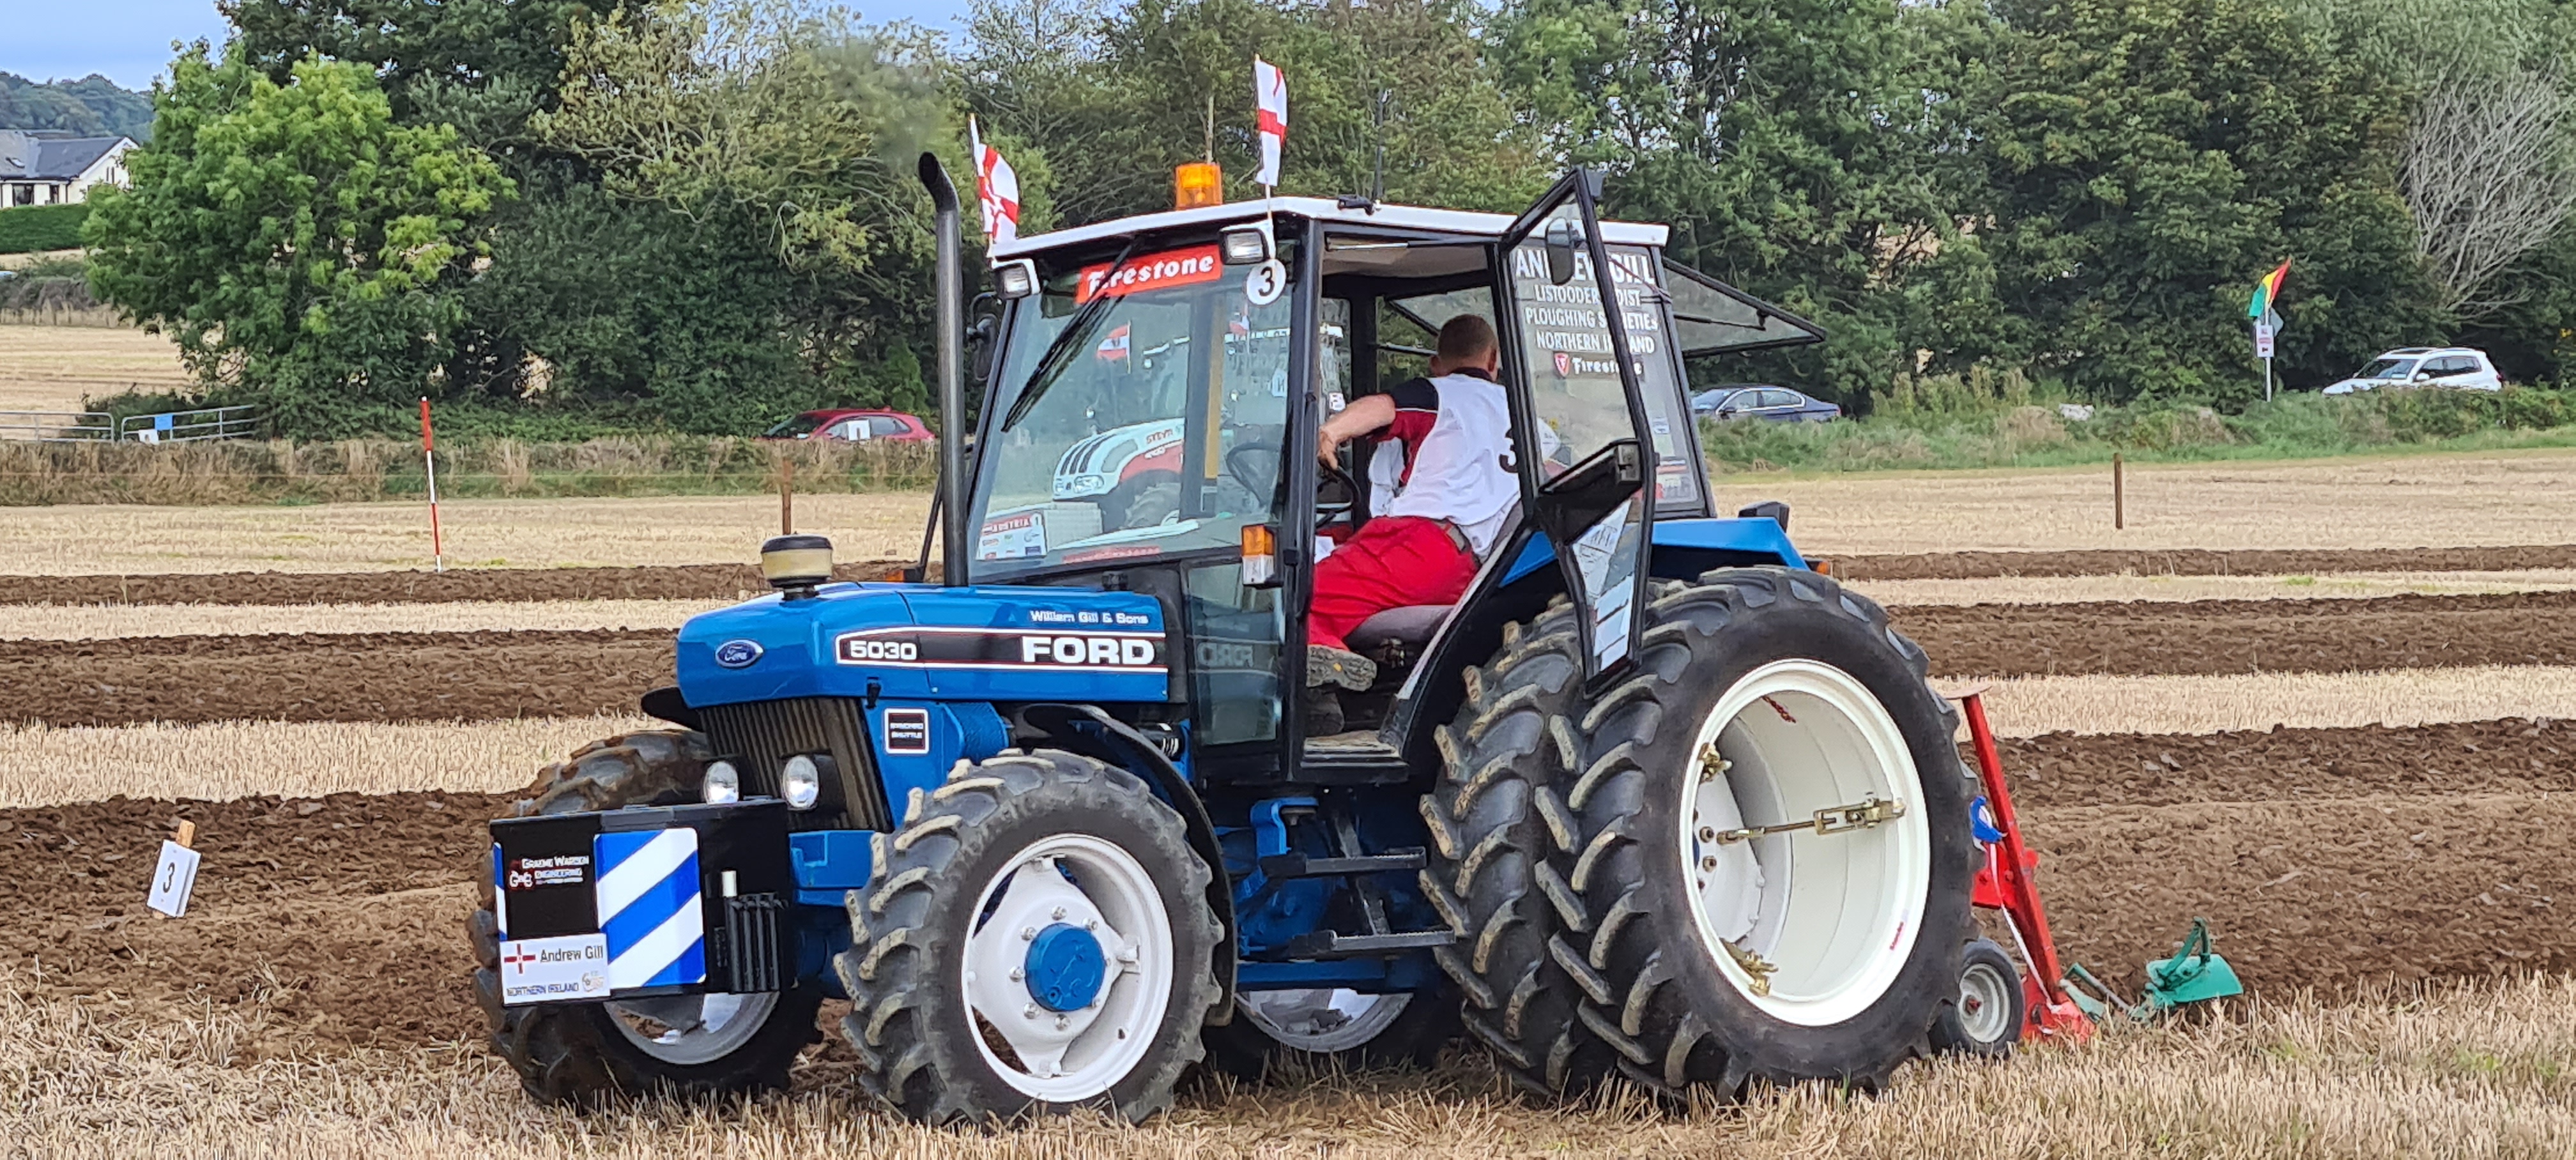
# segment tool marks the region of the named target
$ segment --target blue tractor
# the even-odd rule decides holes
[[[781,1087],[833,998],[865,1091],[920,1122],[1004,1119],[1089,1106],[1141,1121],[1198,1065],[1254,1076],[1287,1059],[1381,1064],[1428,1060],[1462,1030],[1530,1092],[1565,1096],[1619,1076],[1662,1094],[1824,1078],[1870,1088],[1923,1049],[1956,988],[1977,856],[1949,709],[1925,684],[1926,660],[1877,607],[1802,562],[1779,504],[1716,517],[1684,395],[1685,358],[1817,340],[1811,325],[1664,258],[1665,227],[1598,220],[1598,177],[1577,171],[1519,217],[1294,197],[1183,208],[994,244],[990,295],[965,303],[954,191],[925,156],[938,224],[942,484],[931,516],[941,553],[901,582],[835,582],[827,540],[781,536],[761,552],[775,594],[694,618],[679,633],[676,683],[644,701],[672,729],[604,739],[549,767],[511,817],[495,821],[486,901],[470,924],[492,1044],[538,1098],[589,1103],[620,1092],[729,1093]],[[1419,373],[1432,332],[1463,311],[1491,318],[1501,334],[1523,507],[1457,605],[1389,610],[1349,637],[1381,664],[1377,685],[1310,713],[1303,607],[1330,526],[1369,520],[1386,464],[1318,462],[1317,425],[1347,399]],[[1100,465],[1152,457],[1163,473],[1141,487]],[[1139,441],[1120,457],[1093,454],[1105,433]],[[965,380],[981,390],[969,443]]]

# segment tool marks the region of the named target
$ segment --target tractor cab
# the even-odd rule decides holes
[[[1584,602],[1593,674],[1617,667],[1628,649],[1624,613],[1636,596],[1653,521],[1705,520],[1712,514],[1684,392],[1686,359],[1818,340],[1814,326],[1663,258],[1665,226],[1599,221],[1589,179],[1568,178],[1521,216],[1293,197],[1180,209],[999,243],[990,252],[997,309],[980,362],[982,399],[957,565],[972,584],[1067,585],[1154,593],[1179,620],[1171,683],[1196,757],[1229,771],[1291,780],[1325,767],[1344,780],[1403,782],[1429,751],[1410,723],[1446,718],[1460,664],[1491,651],[1498,625],[1565,591]],[[1376,686],[1346,701],[1340,725],[1319,731],[1301,707],[1305,609],[1314,562],[1391,496],[1401,464],[1358,440],[1334,463],[1317,460],[1317,426],[1352,401],[1425,373],[1440,326],[1463,313],[1492,321],[1503,343],[1500,383],[1513,413],[1512,447],[1495,449],[1522,477],[1523,501],[1483,554],[1469,596],[1457,604],[1390,609],[1358,627],[1349,642],[1380,665]]]

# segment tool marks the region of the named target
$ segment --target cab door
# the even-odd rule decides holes
[[[1622,311],[1660,309],[1649,296],[1655,278],[1650,265],[1621,279],[1601,236],[1597,207],[1602,182],[1597,170],[1578,169],[1562,179],[1501,236],[1492,252],[1493,276],[1502,300],[1503,377],[1511,395],[1517,462],[1529,522],[1551,543],[1567,589],[1579,608],[1587,680],[1597,681],[1629,664],[1646,587],[1653,503],[1643,493],[1654,458],[1638,363]]]

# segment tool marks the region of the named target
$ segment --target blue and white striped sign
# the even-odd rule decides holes
[[[597,913],[608,945],[608,985],[614,989],[703,983],[707,977],[696,830],[684,827],[659,830],[599,833],[593,840]]]

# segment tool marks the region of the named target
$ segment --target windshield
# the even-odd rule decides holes
[[[2392,379],[2405,377],[2415,364],[2414,359],[2403,359],[2381,358],[2364,367],[2355,377],[2363,379]]]
[[[1239,546],[1243,525],[1271,521],[1288,405],[1290,275],[1253,266],[1225,266],[1213,244],[1135,251],[1113,270],[1114,253],[1049,273],[1037,294],[1015,302],[989,409],[995,417],[976,475],[974,572],[979,580],[1056,565],[1092,563]]]
[[[807,437],[823,425],[829,416],[829,412],[810,412],[791,417],[779,422],[765,432],[765,437],[776,438],[794,437],[799,438]]]

